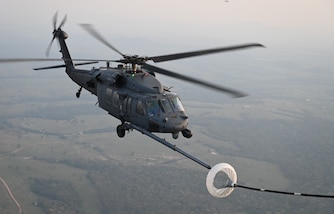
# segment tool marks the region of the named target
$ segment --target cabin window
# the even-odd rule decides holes
[[[127,107],[126,111],[128,114],[129,116],[131,113],[131,102],[132,98],[130,96],[128,99],[127,97],[127,100],[126,109]]]
[[[145,115],[146,114],[144,106],[142,101],[139,100],[137,103],[136,110],[137,113],[141,115]]]
[[[115,107],[119,107],[120,103],[119,96],[117,92],[115,90],[112,96],[112,100],[114,108]]]
[[[123,114],[126,114],[126,109],[127,111],[126,107],[127,109],[127,103],[128,99],[126,97],[123,101],[121,106],[120,107]]]
[[[112,94],[113,90],[111,88],[107,88],[106,91],[106,102],[110,104],[111,102],[112,104]]]

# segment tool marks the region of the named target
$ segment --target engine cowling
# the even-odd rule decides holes
[[[126,82],[126,78],[121,74],[117,72],[107,71],[103,71],[98,77],[99,80],[109,85],[109,86],[113,85],[117,85],[115,86],[119,87],[125,84]]]

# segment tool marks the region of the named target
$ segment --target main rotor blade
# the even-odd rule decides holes
[[[221,52],[230,51],[241,49],[243,49],[253,47],[265,47],[261,44],[257,43],[250,43],[252,44],[247,44],[231,46],[227,47],[218,48],[202,50],[196,51],[179,53],[166,55],[156,56],[152,57],[148,57],[149,60],[153,60],[155,62],[160,62],[173,60],[191,57],[209,54]]]
[[[60,65],[50,66],[45,67],[33,68],[35,70],[43,70],[52,69],[66,67],[66,65],[64,64]],[[78,66],[85,65],[99,63],[97,62],[87,62],[83,63],[79,63],[73,64],[76,66]]]
[[[54,61],[86,61],[103,62],[117,62],[120,60],[115,60],[97,59],[76,59],[52,58],[2,58],[4,59],[0,59],[0,63],[6,63],[23,62],[36,62],[41,61],[39,62]]]
[[[147,64],[143,64],[142,68],[158,73],[168,76],[176,78],[182,80],[192,83],[193,83],[210,88],[211,89],[217,90],[221,92],[227,93],[236,98],[247,96],[247,95],[242,92],[231,89],[217,85],[200,80],[190,77],[176,73],[175,73],[171,71]]]
[[[64,64],[61,65],[51,66],[44,67],[34,68],[32,69],[35,70],[42,70],[53,69],[65,67],[67,66]]]
[[[39,62],[48,61],[63,61],[63,59],[49,58],[9,58],[5,59],[0,59],[0,63],[6,63],[23,62],[36,62],[41,61]]]
[[[94,25],[88,24],[80,24],[80,26],[81,26],[94,37],[101,42],[119,54],[124,57],[126,56],[112,45],[105,39],[101,36],[101,34],[97,32],[97,30],[92,26]]]

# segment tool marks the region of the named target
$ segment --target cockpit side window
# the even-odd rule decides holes
[[[158,100],[150,100],[146,102],[147,107],[147,111],[149,116],[153,116],[162,113],[160,112],[164,110],[160,108],[162,107],[160,106]]]

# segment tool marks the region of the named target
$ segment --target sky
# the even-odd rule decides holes
[[[289,83],[289,90],[296,83],[301,84],[310,81],[309,75],[305,76],[304,71],[316,71],[312,76],[313,85],[328,84],[334,77],[329,71],[333,69],[334,53],[334,2],[330,0],[297,0],[293,1],[271,0],[255,0],[249,1],[231,0],[227,2],[223,0],[185,0],[181,1],[173,0],[165,1],[146,0],[138,1],[123,0],[69,1],[32,0],[28,1],[18,0],[2,0],[3,5],[0,9],[0,20],[2,40],[0,42],[0,58],[27,57],[45,57],[45,51],[52,37],[52,16],[58,11],[58,24],[67,13],[67,21],[63,28],[69,35],[67,42],[73,58],[120,59],[119,55],[102,44],[82,29],[78,24],[83,23],[93,24],[106,39],[125,54],[135,54],[147,56],[152,56],[238,44],[255,42],[263,44],[266,48],[258,48],[230,53],[226,53],[161,63],[158,65],[179,72],[191,72],[196,73],[197,77],[219,81],[219,84],[249,92],[253,96],[266,91],[272,92],[275,84],[280,91],[275,94],[284,93],[282,85]],[[50,54],[53,58],[60,57],[57,44],[53,44]],[[168,86],[173,86],[175,81],[167,78],[162,77],[162,81]],[[178,84],[179,88],[183,92],[189,85]],[[326,76],[318,70],[326,70]],[[204,68],[210,72],[202,72]]]
[[[77,23],[90,23],[95,25],[103,35],[110,39],[111,43],[120,43],[121,38],[127,38],[133,48],[124,47],[125,51],[139,51],[131,41],[137,39],[141,42],[148,41],[147,45],[158,44],[163,47],[147,49],[151,53],[162,54],[166,51],[178,51],[184,47],[204,48],[237,43],[258,42],[272,48],[287,47],[294,47],[306,50],[312,49],[316,50],[331,51],[334,44],[334,2],[330,0],[297,0],[293,1],[271,0],[254,0],[250,1],[232,0],[228,2],[221,0],[185,0],[181,1],[173,0],[163,1],[146,0],[138,1],[124,0],[68,1],[32,0],[28,1],[18,0],[2,0],[0,25],[2,26],[1,33],[4,39],[0,44],[13,48],[17,45],[21,46],[23,50],[37,44],[44,45],[45,49],[51,37],[52,28],[51,20],[54,13],[59,10],[59,20],[67,13],[68,20],[64,28],[71,37],[71,42],[77,42],[78,46],[87,41],[98,48],[102,48],[79,27]],[[33,53],[37,55],[43,55],[45,51],[34,48]],[[19,51],[11,51],[11,55],[20,55]],[[1,51],[1,57],[6,57],[6,52]],[[137,45],[142,48],[143,45]]]
[[[147,0],[137,1],[124,0],[68,1],[32,0],[28,1],[18,0],[2,0],[0,11],[1,38],[0,43],[0,58],[31,57],[46,57],[45,52],[52,37],[52,16],[58,11],[58,24],[67,13],[67,21],[63,28],[69,35],[67,42],[72,58],[119,59],[119,55],[92,37],[77,24],[84,23],[93,24],[106,39],[125,54],[133,54],[152,56],[253,42],[261,43],[267,47],[240,51],[159,63],[163,67],[174,71],[194,74],[198,77],[246,92],[254,97],[259,96],[263,99],[272,96],[271,93],[287,96],[286,91],[293,91],[300,85],[298,96],[304,92],[302,99],[315,99],[319,94],[324,95],[321,90],[314,92],[313,96],[305,92],[305,83],[316,88],[324,85],[329,86],[334,79],[333,71],[334,51],[334,2],[330,0],[297,0],[293,1],[271,0],[255,0],[249,1],[231,0],[227,2],[223,0],[186,0],[180,1],[174,0],[164,1]],[[190,84],[184,85],[172,79],[158,76],[168,87],[177,85],[181,96],[190,97],[194,89],[188,89],[189,94],[185,93]],[[52,58],[60,57],[57,44],[53,44],[50,54]],[[16,69],[18,65],[5,65]],[[332,90],[327,94],[334,94]]]

